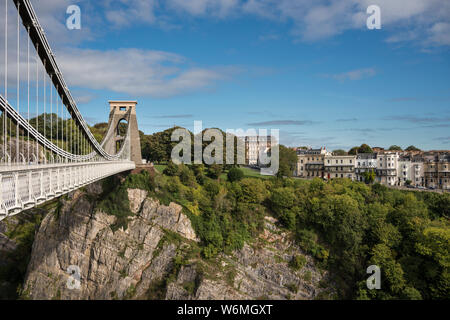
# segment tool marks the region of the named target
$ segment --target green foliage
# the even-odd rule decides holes
[[[213,179],[218,179],[222,173],[223,171],[223,166],[218,164],[214,164],[210,166],[209,165],[208,172],[208,176]]]
[[[374,183],[376,175],[374,170],[372,169],[373,170],[363,172],[362,177],[363,175],[364,181],[366,184],[370,184]]]
[[[279,169],[277,173],[277,177],[292,177],[297,163],[297,156],[296,151],[290,148],[288,148],[282,145],[279,145]]]
[[[236,167],[234,167],[230,169],[227,174],[228,181],[232,182],[239,181],[244,177],[244,172],[238,168]]]
[[[400,146],[396,145],[391,145],[388,150],[393,151],[402,151],[402,148]]]
[[[290,267],[295,271],[301,270],[306,264],[306,258],[302,255],[297,255],[293,257],[289,263],[289,267]]]
[[[97,208],[108,214],[116,216],[116,222],[110,228],[115,231],[122,227],[126,229],[128,225],[128,217],[132,215],[128,197],[127,189],[141,189],[149,191],[153,191],[155,187],[155,182],[148,172],[143,170],[138,174],[131,174],[127,176],[124,182],[120,183],[120,178],[116,176],[109,177],[103,180],[103,192],[99,199],[101,199],[97,204]]]
[[[307,183],[291,183],[288,178],[278,182],[271,182],[268,188],[270,195],[266,203],[268,207],[285,227],[295,232],[297,242],[303,250],[312,255],[319,261],[320,265],[332,271],[339,288],[339,295],[344,298],[373,299],[415,299],[420,297],[427,299],[449,296],[448,265],[449,254],[448,225],[447,221],[449,206],[449,195],[421,193],[388,189],[378,184],[368,186],[357,182],[339,180],[327,182],[316,179]],[[357,284],[366,279],[365,269],[372,264],[378,264],[382,271],[382,290],[367,291],[365,287],[360,288]]]
[[[396,190],[387,188],[379,184],[368,185],[347,180],[334,180],[326,182],[319,179],[308,181],[293,179],[274,179],[244,178],[236,181],[209,178],[204,172],[212,169],[204,166],[173,166],[168,172],[171,176],[157,174],[151,177],[127,178],[125,185],[144,185],[152,196],[159,198],[162,203],[176,202],[182,205],[200,239],[199,252],[205,259],[212,259],[222,252],[228,253],[243,246],[244,242],[251,241],[264,229],[264,217],[269,211],[277,218],[281,226],[294,232],[297,243],[305,252],[313,256],[320,267],[329,270],[338,288],[339,296],[343,298],[365,299],[441,299],[450,296],[449,269],[449,212],[450,195]],[[365,287],[366,269],[371,263],[381,267],[382,277],[381,290],[369,290]],[[295,256],[289,264],[293,269],[301,269],[307,260],[302,256]],[[121,198],[120,190],[114,189],[114,201]],[[119,209],[111,205],[111,212]],[[193,285],[186,284],[190,292]],[[175,261],[176,270],[181,265]]]
[[[167,166],[164,170],[163,173],[168,176],[177,176],[179,173],[179,166],[175,164],[171,161],[170,161]]]
[[[372,148],[368,145],[367,144],[363,144],[359,147],[354,147],[349,150],[348,154],[351,155],[355,155],[359,153],[373,153],[373,152]]]
[[[39,213],[29,217],[18,215],[19,223],[13,226],[8,226],[8,231],[5,235],[10,239],[16,242],[17,246],[13,251],[2,253],[0,251],[0,283],[2,287],[0,291],[0,299],[15,299],[20,298],[20,295],[24,296],[26,292],[21,292],[21,287],[23,283],[27,269],[31,256],[31,251],[34,239],[35,233],[41,222],[43,215]]]
[[[333,155],[342,156],[344,156],[348,154],[345,150],[339,149],[335,150],[332,151]]]
[[[373,152],[372,148],[368,145],[367,144],[363,144],[359,147],[358,152],[359,153],[373,153]]]
[[[406,151],[421,151],[420,149],[412,145],[408,146],[405,150]]]

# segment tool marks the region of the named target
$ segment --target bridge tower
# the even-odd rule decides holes
[[[114,129],[115,134],[106,141],[104,147],[105,151],[111,154],[114,154],[118,152],[118,145],[123,140],[123,136],[120,136],[120,125],[122,121],[127,121],[127,115],[130,110],[130,114],[128,126],[130,126],[131,157],[131,161],[134,161],[136,165],[142,164],[141,146],[136,114],[136,109],[137,101],[109,101],[110,109],[109,122],[109,126]]]

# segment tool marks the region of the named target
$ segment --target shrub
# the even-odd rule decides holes
[[[241,180],[244,176],[244,174],[242,170],[238,168],[234,167],[230,169],[227,174],[228,181],[232,182]]]
[[[297,271],[302,269],[306,264],[306,258],[302,255],[297,255],[293,257],[289,263],[289,265],[293,270]]]
[[[179,169],[178,165],[175,164],[171,161],[170,161],[166,168],[163,170],[163,174],[167,175],[168,176],[177,176],[179,173]]]

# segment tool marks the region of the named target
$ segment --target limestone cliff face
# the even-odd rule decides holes
[[[130,208],[135,215],[130,219],[126,230],[120,229],[113,232],[110,227],[115,221],[115,217],[95,209],[89,195],[101,193],[101,185],[97,183],[87,187],[86,191],[76,191],[64,200],[58,214],[49,214],[44,218],[36,235],[24,285],[24,297],[35,299],[250,299],[261,298],[284,299],[314,299],[323,289],[319,289],[319,283],[326,274],[317,270],[311,258],[307,256],[306,266],[301,271],[292,271],[287,262],[295,255],[302,254],[285,233],[278,229],[273,218],[266,217],[266,229],[259,239],[230,255],[221,255],[212,261],[204,261],[199,254],[199,241],[188,217],[182,213],[182,206],[172,203],[168,206],[161,205],[158,200],[147,197],[146,190],[128,189]],[[67,271],[69,267],[74,271],[78,266],[80,273],[80,287],[76,288]]]

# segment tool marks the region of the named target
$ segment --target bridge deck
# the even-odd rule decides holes
[[[106,161],[102,162],[96,162],[53,164],[14,166],[14,169],[10,166],[0,168],[0,220],[55,198],[86,185],[118,173],[135,169],[135,163],[131,161]]]

